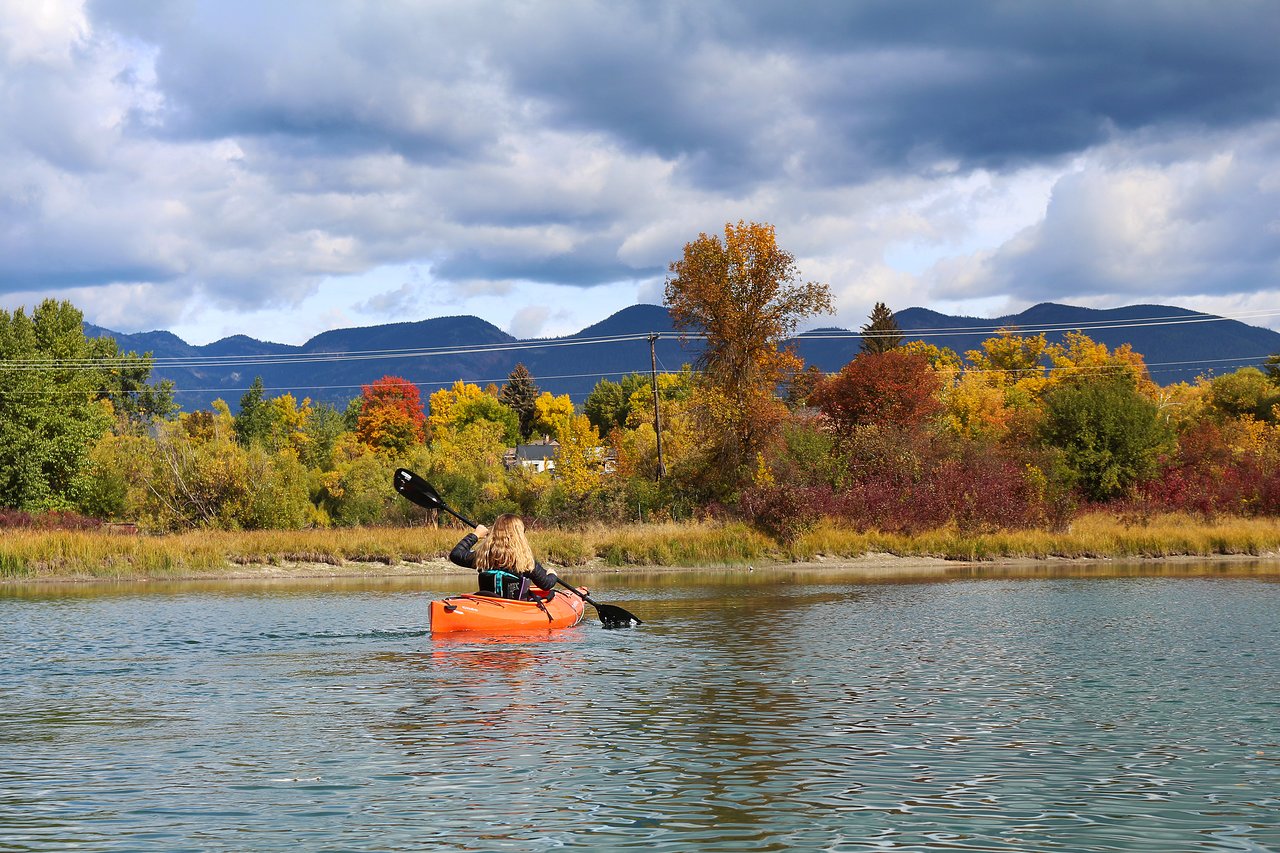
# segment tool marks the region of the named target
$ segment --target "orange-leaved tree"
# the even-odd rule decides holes
[[[681,259],[670,264],[664,299],[678,330],[705,334],[705,348],[698,362],[702,372],[694,402],[708,447],[716,456],[717,469],[729,476],[720,486],[734,487],[745,476],[786,415],[785,405],[775,396],[779,384],[802,365],[794,353],[780,347],[806,316],[834,311],[828,284],[800,282],[794,256],[777,245],[774,226],[765,223],[726,223],[723,238],[703,234],[685,246]]]
[[[848,432],[863,424],[891,425],[901,427],[924,426],[943,409],[940,398],[942,383],[939,373],[930,366],[925,356],[910,353],[898,347],[886,350],[862,352],[835,376],[822,382],[809,398],[835,423],[840,432]]]
[[[423,429],[426,418],[421,403],[420,393],[416,385],[401,377],[385,376],[369,385],[362,386],[362,404],[357,422],[357,435],[363,443],[376,449],[403,454],[410,446],[423,442]]]

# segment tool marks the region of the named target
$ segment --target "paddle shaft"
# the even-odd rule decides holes
[[[441,502],[439,508],[443,510],[461,521],[466,525],[472,528],[476,528],[478,525],[474,522],[468,519]]]
[[[582,592],[577,588],[566,582],[557,575],[556,583],[572,592],[580,598],[598,608],[601,606],[588,595]]]

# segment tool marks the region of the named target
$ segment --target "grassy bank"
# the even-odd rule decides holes
[[[544,562],[560,566],[731,566],[759,562],[857,558],[872,554],[971,561],[1030,558],[1152,558],[1178,556],[1280,555],[1280,519],[1225,519],[1209,522],[1185,516],[1162,516],[1140,524],[1126,523],[1106,513],[1079,517],[1067,532],[1011,531],[973,534],[945,528],[913,536],[854,531],[824,524],[788,544],[780,544],[742,524],[670,524],[597,527],[580,530],[539,530],[530,535],[535,551]],[[362,528],[333,530],[231,532],[205,531],[165,536],[127,535],[100,532],[11,530],[0,535],[0,578],[152,578],[232,575],[239,567],[308,564],[333,567],[335,573],[373,573],[419,567],[426,572],[443,559],[462,533],[456,529],[404,528]]]

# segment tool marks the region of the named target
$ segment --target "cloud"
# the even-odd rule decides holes
[[[530,339],[542,336],[544,328],[551,314],[550,309],[543,305],[530,305],[521,308],[515,312],[507,328],[508,333],[519,339]]]
[[[1262,289],[1275,290],[1280,268],[1280,181],[1275,180],[1274,160],[1280,148],[1280,120],[1245,136],[1229,134],[1171,160],[1165,145],[1158,154],[1124,146],[1102,149],[1057,180],[1044,218],[996,248],[941,265],[933,273],[933,294],[949,299],[1007,293],[1028,301],[1057,300],[1063,295],[1120,299],[1245,294]]]
[[[517,313],[548,285],[582,295],[573,310],[660,293],[667,265],[690,239],[741,218],[772,222],[806,278],[831,282],[844,324],[861,323],[872,302],[1063,299],[1126,300],[1151,294],[1241,299],[1275,282],[1277,121],[1280,108],[1279,6],[1263,0],[1221,4],[1167,0],[1043,4],[889,2],[577,2],[532,6],[477,0],[433,4],[297,5],[281,0],[159,4],[121,0],[33,4],[0,0],[0,298],[74,293],[131,327],[190,309],[254,315],[356,313],[374,319],[502,292]],[[382,280],[382,270],[420,268],[424,296]],[[339,306],[326,282],[351,281],[349,301]]]

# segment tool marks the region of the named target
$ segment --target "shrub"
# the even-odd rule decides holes
[[[737,509],[740,516],[751,525],[782,543],[790,543],[803,534],[814,528],[823,515],[823,508],[830,491],[814,487],[803,487],[782,483],[752,485],[739,494]]]
[[[32,513],[20,510],[0,508],[0,529],[65,530],[69,531],[92,530],[99,529],[102,525],[101,520],[69,511],[51,511]]]

